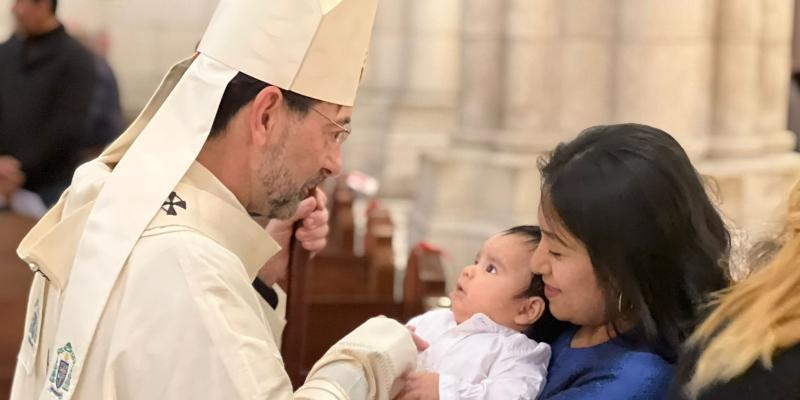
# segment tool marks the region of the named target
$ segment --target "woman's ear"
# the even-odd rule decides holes
[[[532,296],[525,299],[523,303],[518,310],[517,314],[514,319],[515,323],[522,326],[526,326],[531,325],[537,321],[543,314],[546,306],[543,298],[536,296]]]
[[[253,100],[249,110],[247,123],[251,133],[251,139],[256,146],[265,146],[268,142],[270,134],[274,129],[278,114],[281,109],[281,105],[283,101],[283,95],[279,88],[275,86],[267,86],[259,92]]]

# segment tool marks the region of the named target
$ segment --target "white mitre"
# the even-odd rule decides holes
[[[127,130],[96,160],[113,169],[90,207],[82,233],[62,228],[64,204],[80,197],[77,193],[65,195],[23,240],[17,251],[23,260],[55,277],[64,275],[56,271],[46,271],[60,264],[72,265],[68,276],[72,286],[65,294],[55,345],[71,344],[78,360],[72,373],[73,383],[77,381],[96,327],[116,279],[138,239],[197,156],[206,141],[225,88],[239,71],[270,84],[319,100],[352,107],[366,56],[378,0],[220,0],[196,54],[173,67],[141,113]],[[76,173],[71,191],[79,192],[76,187],[81,181],[81,168]],[[80,234],[77,246],[65,246],[76,241],[65,236]]]

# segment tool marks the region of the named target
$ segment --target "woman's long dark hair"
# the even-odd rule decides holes
[[[669,361],[674,361],[681,345],[698,324],[700,309],[711,293],[727,286],[729,282],[727,260],[730,247],[729,233],[706,191],[702,180],[679,143],[664,131],[637,123],[589,127],[572,141],[560,144],[548,157],[540,160],[539,167],[542,177],[542,204],[544,215],[558,227],[567,231],[585,245],[604,297],[609,322],[627,318],[637,323],[638,335]]]

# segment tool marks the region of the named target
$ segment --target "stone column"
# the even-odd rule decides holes
[[[717,32],[714,86],[713,136],[709,155],[714,157],[758,155],[762,150],[764,139],[757,134],[756,125],[760,107],[761,32],[764,21],[762,15],[762,2],[750,0],[726,0],[717,3]]]
[[[765,150],[769,153],[784,153],[794,148],[796,136],[787,130],[789,89],[791,74],[791,56],[793,20],[795,0],[762,0],[763,29],[761,39],[760,87],[759,96],[760,107],[756,127],[765,140]]]
[[[4,42],[10,36],[13,31],[14,27],[14,21],[13,16],[10,10],[11,10],[13,4],[13,0],[0,0],[0,9],[3,12],[0,12],[0,42]]]
[[[560,0],[508,0],[506,32],[508,42],[505,66],[505,101],[503,111],[503,120],[504,136],[509,148],[524,149],[528,151],[544,151],[552,147],[560,139],[559,116],[559,108],[561,104],[562,60],[561,34],[564,8],[567,2]]]
[[[614,41],[618,26],[617,17],[619,13],[616,0],[565,0],[563,4],[563,36],[561,45],[560,74],[558,118],[558,131],[560,140],[570,140],[587,127],[611,122],[612,109],[615,45]],[[537,135],[535,131],[528,135]]]
[[[449,136],[456,126],[456,110],[459,86],[459,28],[461,0],[405,0],[407,13],[406,36],[407,51],[404,66],[405,73],[401,92],[393,108],[390,130],[387,137],[385,167],[382,177],[381,195],[407,197],[413,196],[414,181],[418,168],[418,157],[424,151],[445,148],[449,142]]]
[[[492,142],[501,126],[501,113],[504,100],[503,94],[507,89],[503,84],[504,80],[503,61],[505,54],[504,28],[506,16],[506,0],[465,0],[462,5],[460,82],[461,92],[459,106],[459,128],[453,136],[453,144],[464,145],[484,146]]]
[[[379,3],[366,65],[353,113],[353,134],[343,148],[345,170],[357,169],[379,178],[383,173],[388,150],[386,144],[393,113],[393,108],[404,78],[403,74],[407,51],[407,41],[405,35],[407,0],[381,0]]]
[[[707,153],[711,118],[710,108],[712,99],[710,93],[713,52],[711,42],[716,1],[711,0],[619,0],[619,11],[618,42],[614,80],[615,92],[613,118],[616,122],[641,122],[664,129],[678,139],[691,156],[702,157]]]
[[[465,0],[463,4],[461,46],[461,81],[462,93],[459,105],[459,125],[453,134],[451,147],[447,151],[427,152],[423,155],[417,182],[415,201],[410,213],[409,234],[411,244],[422,238],[445,249],[449,262],[446,266],[450,283],[454,282],[460,269],[469,263],[486,238],[513,225],[531,223],[535,220],[538,189],[535,155],[521,149],[508,146],[502,115],[510,86],[507,82],[504,28],[508,17],[514,15],[507,7],[508,1]],[[533,13],[517,18],[530,20]]]
[[[790,189],[800,176],[800,156],[793,152],[795,137],[787,129],[788,92],[790,83],[790,49],[794,0],[729,1],[719,1],[719,38],[717,56],[717,74],[715,106],[715,127],[710,158],[696,164],[702,173],[713,176],[719,189],[722,210],[733,226],[740,228],[752,238],[757,238],[764,232],[774,233],[786,209],[785,203]]]
[[[504,109],[505,147],[536,153],[549,151],[559,142],[570,139],[586,127],[610,122],[612,113],[615,43],[618,9],[617,0],[511,0],[508,12],[507,34],[508,38],[506,94],[507,100]]]
[[[65,24],[75,23],[90,31],[103,30],[108,32],[110,45],[108,59],[119,83],[123,112],[131,120],[138,113],[149,98],[170,66],[192,54],[204,31],[217,4],[216,0],[198,0],[190,3],[158,0],[114,1],[90,0],[72,0],[59,2],[59,16]]]

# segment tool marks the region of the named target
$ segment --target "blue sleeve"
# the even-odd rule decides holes
[[[559,392],[546,397],[547,400],[614,400],[619,399],[642,400],[660,400],[666,397],[673,374],[673,367],[654,354],[641,353],[627,357],[621,362],[611,366],[607,374],[597,376],[593,379],[571,386]]]

